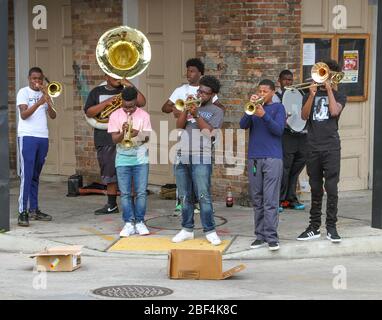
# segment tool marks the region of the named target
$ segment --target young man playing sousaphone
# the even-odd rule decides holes
[[[124,227],[120,233],[120,237],[127,237],[136,233],[140,235],[146,235],[150,233],[144,222],[146,210],[147,191],[149,167],[148,147],[147,144],[151,130],[152,131],[149,114],[138,106],[138,91],[133,87],[128,87],[122,90],[122,107],[111,114],[108,124],[108,132],[112,137],[113,143],[117,144],[117,150],[115,164],[117,174],[119,190],[121,191],[121,202],[123,213]],[[131,187],[134,180],[134,191],[136,195],[134,202]]]
[[[95,211],[95,215],[101,215],[115,213],[119,212],[116,200],[117,194],[117,180],[115,166],[116,147],[112,140],[111,135],[105,130],[94,128],[94,142],[97,152],[97,157],[101,173],[102,182],[107,185],[107,191],[108,201],[105,206]],[[84,109],[87,117],[94,118],[116,101],[115,97],[121,93],[125,86],[129,87],[134,86],[127,79],[118,80],[106,74],[106,84],[95,87],[89,94]],[[138,91],[137,104],[139,107],[143,107],[146,103],[145,97]]]

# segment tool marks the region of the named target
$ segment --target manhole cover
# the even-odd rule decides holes
[[[124,286],[117,286],[105,287],[97,289],[92,291],[93,294],[105,297],[112,298],[132,299],[137,298],[148,298],[171,295],[174,292],[170,289],[162,287],[151,286],[133,285],[126,285]]]

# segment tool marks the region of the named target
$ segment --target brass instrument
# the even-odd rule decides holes
[[[341,82],[344,76],[344,72],[336,72],[329,69],[328,65],[322,62],[318,62],[314,64],[311,70],[311,77],[313,80],[313,82],[307,82],[289,86],[284,87],[287,90],[291,90],[295,89],[299,90],[308,89],[308,88],[322,85],[325,81],[329,80],[332,85],[336,85]]]
[[[255,114],[258,105],[263,105],[265,101],[264,97],[260,97],[254,102],[249,101],[249,102],[245,104],[244,109],[245,113],[250,116]]]
[[[125,130],[123,139],[120,143],[125,149],[131,148],[135,146],[134,140],[133,142],[131,135],[132,125],[132,117],[129,117],[128,122],[128,128],[129,129]]]
[[[96,49],[96,57],[99,65],[103,72],[115,79],[131,79],[139,75],[145,71],[151,60],[151,47],[149,42],[145,35],[140,31],[126,26],[119,26],[105,32],[99,39]],[[109,107],[108,105],[97,117],[91,118],[86,117],[87,122],[92,126],[98,129],[107,130],[107,124],[110,114],[122,106],[122,99],[121,95],[117,95]]]
[[[52,98],[55,98],[59,96],[62,92],[62,87],[61,83],[60,83],[56,81],[49,82],[48,79],[46,79],[48,83],[47,90],[48,95]]]
[[[100,114],[94,117],[94,119],[98,122],[107,124],[109,118],[112,113],[116,110],[122,106],[122,94],[119,94],[115,96],[111,103],[107,106],[105,108]]]
[[[61,95],[62,91],[62,85],[60,82],[56,81],[49,81],[47,77],[45,77],[45,81],[49,84],[46,86],[42,86],[40,89],[44,94],[48,94],[52,103],[52,109],[57,113],[56,109],[54,107],[54,102],[53,98],[55,98]]]
[[[96,58],[101,69],[110,76],[116,79],[131,79],[137,76],[146,70],[151,60],[151,49],[149,41],[143,33],[138,30],[125,26],[119,26],[105,32],[99,39],[96,50]]]
[[[201,99],[197,98],[196,99],[191,96],[185,100],[181,99],[177,99],[175,102],[175,105],[176,109],[182,112],[186,110],[191,106],[189,105],[197,104],[198,108],[199,107],[201,103]]]

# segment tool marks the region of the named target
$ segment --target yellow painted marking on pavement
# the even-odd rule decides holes
[[[116,240],[116,238],[107,235],[93,228],[80,228],[80,230],[82,230],[98,236],[104,240],[112,242]]]
[[[230,243],[230,240],[223,240],[219,246],[215,246],[211,244],[205,239],[199,239],[189,240],[179,243],[173,243],[170,238],[149,237],[133,236],[132,237],[122,238],[113,245],[108,251],[168,251],[172,249],[187,249],[210,250],[217,250],[223,252],[227,247]]]

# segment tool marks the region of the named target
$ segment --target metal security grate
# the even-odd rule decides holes
[[[166,296],[172,294],[173,292],[172,290],[167,288],[161,287],[152,286],[132,285],[127,285],[123,286],[117,286],[105,287],[97,289],[92,291],[93,294],[105,297],[112,298],[130,299],[139,298],[150,298],[155,297]]]

